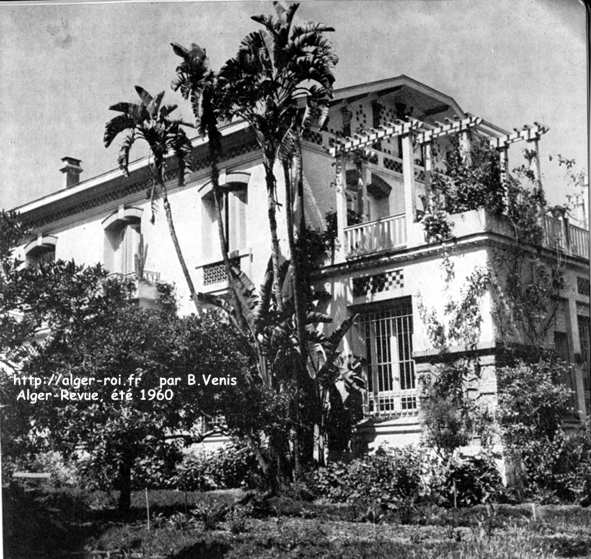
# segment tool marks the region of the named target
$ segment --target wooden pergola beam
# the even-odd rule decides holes
[[[445,119],[446,123],[436,122],[436,127],[418,134],[416,141],[421,144],[430,142],[436,138],[466,131],[477,126],[482,122],[482,118],[469,115],[468,117],[460,120]]]
[[[535,122],[532,126],[524,125],[521,130],[515,128],[513,133],[508,134],[498,137],[491,138],[490,143],[493,148],[500,149],[508,147],[511,144],[521,141],[533,141],[540,140],[538,139],[550,129],[548,127],[539,123]]]
[[[352,152],[370,146],[378,141],[410,133],[415,131],[421,128],[423,124],[419,121],[415,119],[410,118],[404,121],[400,120],[393,122],[389,122],[377,128],[373,128],[366,131],[356,133],[349,137],[345,138],[336,138],[335,145],[328,149],[331,156],[335,156]]]
[[[407,134],[412,132],[417,133],[416,141],[421,144],[428,143],[436,138],[469,130],[477,126],[482,122],[482,118],[470,115],[466,118],[457,120],[447,119],[445,123],[437,122],[435,127],[424,129],[430,125],[413,118],[409,118],[405,121],[399,120],[387,123],[379,127],[356,133],[349,137],[335,140],[335,144],[328,150],[331,156],[335,157],[340,154],[344,154],[366,148],[379,141]]]

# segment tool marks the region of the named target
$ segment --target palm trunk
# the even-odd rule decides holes
[[[163,204],[170,235],[172,241],[186,282],[189,289],[190,296],[195,306],[197,314],[199,314],[199,306],[196,291],[180,246],[173,220],[170,204],[168,199],[164,182],[160,176],[158,177],[163,194]]]
[[[214,199],[214,204],[216,213],[218,234],[222,256],[228,280],[229,289],[232,299],[232,305],[235,310],[237,322],[245,335],[248,330],[237,293],[228,253],[229,249],[228,242],[224,230],[220,200],[221,196],[221,192],[219,182],[219,171],[217,165],[217,153],[210,151],[211,178],[213,187]]]
[[[281,312],[283,309],[283,303],[281,295],[280,270],[279,263],[280,248],[277,231],[275,190],[275,177],[273,173],[274,156],[268,154],[264,154],[264,159],[265,177],[267,190],[268,214],[270,230],[272,242],[272,256],[273,278],[272,290],[276,300],[277,310]]]
[[[286,197],[286,207],[287,231],[293,269],[293,293],[297,334],[298,344],[300,348],[300,358],[294,356],[293,360],[294,374],[296,389],[294,413],[295,434],[294,441],[294,473],[296,482],[301,476],[301,469],[300,456],[301,452],[300,443],[302,436],[300,424],[300,415],[301,381],[300,376],[306,373],[306,349],[305,326],[303,314],[303,306],[301,298],[303,294],[299,280],[301,259],[299,253],[299,249],[296,245],[294,231],[292,188],[290,177],[288,160],[284,159],[282,160]]]

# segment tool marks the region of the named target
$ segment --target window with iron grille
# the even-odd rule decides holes
[[[417,412],[417,392],[414,361],[412,355],[412,342],[413,322],[411,298],[405,297],[393,301],[386,309],[382,306],[374,312],[362,313],[359,325],[365,345],[368,373],[368,414],[389,415],[396,414],[409,415]]]

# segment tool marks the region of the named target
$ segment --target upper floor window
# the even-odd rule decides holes
[[[221,184],[222,188],[221,202],[220,206],[224,235],[227,240],[229,252],[239,251],[247,248],[247,218],[248,196],[247,183],[248,175],[242,178],[243,173],[234,173],[228,176],[225,181]],[[213,257],[219,253],[219,238],[217,216],[213,191],[211,190],[202,196],[202,249],[205,257]]]
[[[37,238],[30,242],[24,247],[24,250],[27,266],[37,266],[44,263],[55,261],[55,255],[56,237],[48,235],[39,235]]]
[[[105,241],[104,264],[106,269],[112,272],[127,275],[136,273],[140,267],[142,241],[141,226],[141,216],[142,210],[135,208],[122,208],[102,222],[105,232]]]

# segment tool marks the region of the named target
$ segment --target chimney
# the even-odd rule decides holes
[[[66,156],[61,159],[62,162],[64,162],[64,166],[59,170],[65,174],[65,188],[69,188],[76,185],[80,182],[80,174],[82,173],[82,169],[80,165],[81,160],[72,157]]]

